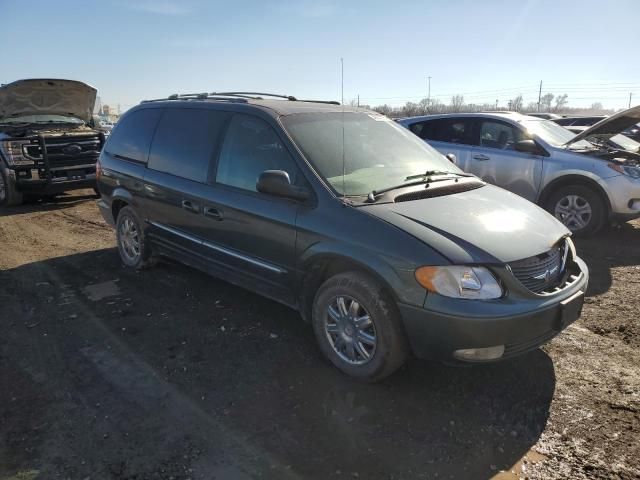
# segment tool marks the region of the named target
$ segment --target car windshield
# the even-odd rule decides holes
[[[80,125],[85,123],[79,118],[61,115],[51,115],[37,114],[35,115],[29,115],[10,117],[0,119],[0,124],[17,124],[58,123],[71,123]]]
[[[315,112],[294,114],[282,117],[283,125],[308,160],[320,175],[325,178],[338,194],[349,196],[365,195],[374,190],[380,190],[410,181],[409,177],[434,170],[458,174],[462,172],[441,154],[407,130],[386,117],[375,113],[345,112],[319,113]]]
[[[610,141],[622,147],[623,149],[637,153],[640,153],[640,143],[626,136],[627,135],[618,134],[611,137]]]
[[[523,120],[521,123],[525,129],[526,128],[529,133],[537,136],[549,144],[556,147],[561,147],[576,136],[574,133],[550,120],[531,120]],[[585,140],[581,140],[570,145],[571,149],[593,149],[594,145]]]

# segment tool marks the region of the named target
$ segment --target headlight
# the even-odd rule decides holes
[[[618,164],[613,163],[609,163],[608,166],[617,172],[635,179],[640,179],[640,167],[636,166],[629,166]]]
[[[32,143],[28,140],[21,140],[17,141],[13,140],[0,142],[0,148],[6,160],[9,165],[33,165],[33,161],[25,157],[24,153],[23,146]]]
[[[429,291],[448,297],[470,299],[492,299],[499,298],[503,295],[503,291],[499,283],[490,271],[483,267],[453,266],[425,266],[417,269],[415,273],[416,280]]]

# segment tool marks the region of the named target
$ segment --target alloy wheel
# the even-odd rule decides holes
[[[334,297],[327,308],[324,326],[326,336],[335,353],[343,360],[354,365],[362,365],[368,363],[375,354],[377,343],[377,337],[374,323],[367,310],[355,299],[346,295]]]
[[[591,206],[587,200],[581,196],[572,194],[561,198],[556,204],[554,211],[555,217],[563,223],[568,228],[573,231],[579,230],[584,228],[590,223],[593,214]]]
[[[121,250],[130,262],[135,262],[138,258],[141,252],[140,245],[140,237],[136,223],[127,215],[120,224],[119,231],[119,241],[121,246]]]

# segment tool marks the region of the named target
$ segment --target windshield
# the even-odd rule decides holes
[[[50,115],[38,114],[36,115],[28,115],[11,117],[0,119],[0,123],[5,124],[17,124],[58,123],[71,123],[80,125],[84,123],[82,120],[75,117],[60,115]]]
[[[639,153],[640,151],[640,143],[626,136],[627,135],[618,134],[611,137],[610,141],[628,151]]]
[[[424,173],[431,170],[458,173],[462,172],[441,154],[407,130],[386,117],[375,113],[333,113],[306,113],[294,114],[282,117],[284,126],[303,153],[319,174],[326,179],[339,194],[350,196],[366,195],[373,190],[380,190],[409,181],[407,177]]]
[[[561,147],[577,135],[552,121],[546,120],[535,120],[531,119],[522,121],[521,124],[527,129],[530,134],[536,135],[551,145],[557,147]],[[570,145],[571,148],[580,149],[593,149],[594,145],[584,140],[581,140]]]

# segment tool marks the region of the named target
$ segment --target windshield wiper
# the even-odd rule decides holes
[[[410,180],[419,178],[423,178],[440,175],[448,175],[450,174],[465,177],[475,176],[474,175],[463,173],[449,171],[437,170],[428,170],[421,174],[410,175],[405,178],[405,180]]]
[[[428,186],[432,183],[441,181],[452,180],[449,178],[444,178],[432,179],[430,175],[419,174],[421,175],[413,175],[405,178],[407,179],[420,178],[422,179],[392,186],[377,190],[372,190],[367,196],[367,202],[374,202],[378,196],[390,191],[401,188],[425,184]],[[442,172],[438,171],[437,175],[443,174],[452,174],[464,177],[475,177],[475,175],[455,172]],[[459,181],[455,178],[455,182]]]

